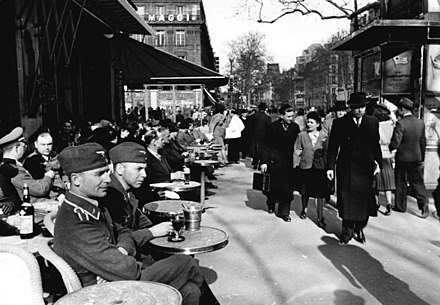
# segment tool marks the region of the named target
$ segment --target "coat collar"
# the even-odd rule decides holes
[[[100,208],[94,204],[96,201],[92,199],[86,198],[73,193],[69,191],[69,192],[66,193],[65,199],[65,203],[69,204],[70,205],[74,208],[74,212],[78,214],[79,213],[85,214],[92,217],[97,220],[99,219],[101,212]]]
[[[120,193],[124,196],[124,200],[126,201],[130,200],[129,199],[128,193],[120,182],[115,176],[113,173],[111,176],[111,181],[109,185],[109,187],[113,188],[114,189]]]

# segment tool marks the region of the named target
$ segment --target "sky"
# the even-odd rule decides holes
[[[300,56],[303,50],[312,44],[325,42],[334,33],[341,29],[348,30],[349,23],[348,20],[327,20],[323,21],[315,16],[288,15],[282,18],[273,24],[263,24],[257,23],[255,14],[253,20],[251,20],[252,15],[242,9],[238,14],[238,6],[239,0],[203,0],[208,28],[213,48],[216,55],[220,57],[220,69],[222,73],[229,71],[228,48],[227,43],[245,33],[251,31],[257,31],[266,35],[266,47],[269,53],[272,57],[272,62],[280,64],[281,70],[290,68],[294,66],[296,56]]]

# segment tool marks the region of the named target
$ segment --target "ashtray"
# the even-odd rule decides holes
[[[185,240],[185,237],[184,236],[180,236],[177,238],[174,236],[169,236],[168,239],[168,241],[173,242],[181,242]]]

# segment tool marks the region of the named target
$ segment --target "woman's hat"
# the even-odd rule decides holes
[[[364,107],[371,101],[369,100],[364,92],[356,92],[350,94],[350,98],[348,102],[349,107],[353,109]]]

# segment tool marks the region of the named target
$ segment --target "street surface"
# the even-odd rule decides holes
[[[224,248],[214,252],[196,255],[216,296],[222,305],[276,305],[311,304],[365,305],[385,304],[432,305],[440,304],[440,220],[434,217],[434,206],[431,198],[429,219],[422,219],[413,198],[409,198],[407,214],[394,212],[389,217],[379,213],[378,217],[371,217],[368,226],[364,231],[367,239],[364,245],[353,240],[347,245],[338,245],[341,222],[333,205],[326,205],[324,212],[327,224],[326,232],[316,226],[316,216],[313,198],[309,203],[307,219],[300,220],[300,198],[297,194],[291,208],[292,222],[288,223],[266,212],[265,197],[258,191],[252,190],[252,170],[249,159],[239,164],[235,164],[216,170],[218,189],[208,190],[213,193],[205,203],[209,207],[203,215],[202,225],[220,228],[229,233],[229,244]]]

